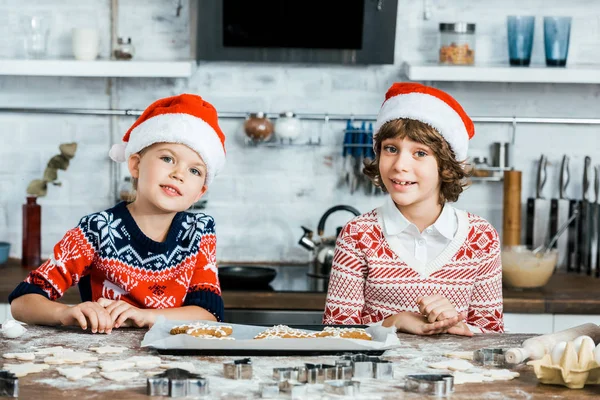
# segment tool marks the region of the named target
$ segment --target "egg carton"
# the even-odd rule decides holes
[[[600,366],[594,358],[594,346],[593,341],[582,343],[578,353],[576,347],[572,340],[566,343],[564,351],[557,364],[554,362],[551,354],[546,354],[542,359],[530,361],[526,364],[533,366],[536,376],[541,383],[559,385],[565,386],[571,389],[582,389],[585,385],[596,384],[600,384]]]

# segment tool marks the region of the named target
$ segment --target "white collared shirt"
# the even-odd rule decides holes
[[[446,202],[439,217],[432,225],[420,232],[416,225],[410,222],[398,209],[389,195],[381,208],[383,212],[382,216],[385,232],[388,237],[397,237],[401,245],[416,259],[424,264],[440,255],[452,240],[457,232],[458,226],[458,220],[455,209]]]

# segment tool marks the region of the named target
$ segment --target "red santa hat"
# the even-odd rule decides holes
[[[109,153],[110,157],[116,162],[124,162],[132,155],[153,144],[162,142],[179,143],[186,145],[198,153],[202,158],[207,168],[206,186],[210,183],[223,167],[225,163],[225,136],[218,124],[218,117],[216,109],[209,103],[197,95],[189,94],[181,94],[181,95],[160,99],[149,105],[142,114],[124,135],[122,143],[113,145]]]
[[[474,126],[472,121],[457,101],[447,93],[435,88],[416,83],[394,83],[387,91],[385,100],[379,112],[374,128],[374,137],[384,124],[390,121],[403,118],[417,120],[427,124],[436,129],[449,144],[455,154],[457,160],[462,161],[466,160],[469,141],[474,135]]]

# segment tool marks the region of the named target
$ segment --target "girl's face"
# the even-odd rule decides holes
[[[382,141],[379,166],[382,182],[398,208],[418,206],[438,207],[440,189],[441,185],[438,169],[438,162],[432,150],[427,146],[406,137],[402,138],[392,138]]]
[[[142,155],[134,154],[129,158],[129,169],[132,177],[138,179],[136,201],[147,203],[165,212],[177,212],[186,210],[204,194],[207,188],[205,184],[207,168],[199,154],[185,145],[173,143],[157,143],[146,148]]]

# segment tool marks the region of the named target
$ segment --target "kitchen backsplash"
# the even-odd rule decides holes
[[[191,79],[118,79],[114,87],[119,108],[142,109],[157,98],[183,92],[200,93],[221,111],[280,113],[287,110],[308,113],[376,114],[390,83],[403,79],[400,66],[404,60],[437,60],[437,23],[443,21],[477,22],[477,61],[503,62],[507,60],[505,16],[512,14],[537,15],[532,64],[543,64],[542,15],[573,15],[569,64],[600,64],[600,3],[592,0],[567,2],[554,0],[518,2],[428,0],[399,2],[396,62],[393,66],[361,67],[226,63],[202,63]],[[308,253],[296,243],[302,235],[301,224],[315,229],[319,218],[332,205],[349,204],[364,212],[381,204],[383,197],[366,195],[361,192],[350,194],[347,187],[338,185],[344,122],[303,121],[304,137],[322,137],[322,146],[291,146],[282,148],[252,147],[244,143],[240,120],[223,119],[221,123],[227,135],[227,167],[208,190],[206,212],[216,217],[219,261],[308,261]],[[43,205],[43,255],[48,255],[57,241],[86,214],[114,205],[110,169],[114,167],[107,156],[110,143],[110,117],[0,113],[0,239],[12,242],[11,256],[20,257],[21,211],[27,183],[41,174],[46,159],[56,153],[59,142],[76,141],[80,145],[68,171],[58,171],[63,187],[50,187],[48,195],[39,202]],[[600,85],[467,83],[432,83],[452,93],[472,116],[598,117]],[[556,193],[558,185],[556,170],[564,153],[571,155],[572,182],[568,196],[579,197],[583,156],[590,155],[594,164],[600,163],[600,128],[589,126],[519,124],[514,152],[515,167],[523,171],[523,201],[534,192],[535,163],[543,151],[549,158],[547,194]],[[53,17],[48,50],[51,57],[70,57],[70,29],[83,23],[95,26],[103,32],[100,57],[109,56],[109,1],[6,1],[0,2],[0,57],[19,57],[20,17],[30,13],[49,12]],[[176,2],[148,1],[141,9],[138,0],[119,0],[119,36],[132,37],[138,59],[185,59],[189,50],[187,5],[176,18]],[[1,77],[0,82],[0,107],[66,107],[109,108],[109,81],[102,78]],[[484,216],[501,231],[502,183],[477,182],[464,193],[456,206]],[[477,123],[470,154],[489,156],[489,144],[510,139],[511,125]],[[326,230],[330,235],[352,215],[339,211],[328,220]],[[116,141],[135,119],[118,116]],[[424,21],[424,5],[430,6],[430,19]]]

